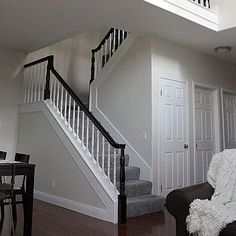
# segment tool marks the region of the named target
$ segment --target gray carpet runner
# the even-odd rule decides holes
[[[129,166],[129,157],[126,153],[125,157],[126,161],[125,162],[126,187],[127,203],[127,215],[129,218],[139,216],[156,212],[163,211],[165,203],[165,197],[152,195],[152,182],[143,180],[140,180],[140,168],[132,166]],[[102,141],[102,136],[96,127],[94,129],[95,133],[94,137],[94,141],[92,142],[92,123],[89,123],[87,132],[87,120],[85,117],[84,122],[84,142],[88,141],[88,147],[90,154],[92,151],[92,143],[96,144],[97,144],[97,132],[98,132],[99,140],[98,151],[97,149],[97,145],[94,145],[93,151],[95,156],[98,160],[100,166],[104,165],[105,170],[106,175],[108,172],[108,155],[110,156],[110,175],[112,180],[114,179],[114,150],[111,146],[109,151],[108,147],[108,143],[105,139],[104,145]],[[117,150],[116,163],[116,186],[119,191],[119,174],[120,170],[119,165],[120,161],[119,157],[119,153]],[[82,113],[80,112],[79,132],[79,136],[82,137]],[[102,160],[102,155],[104,152],[104,164]],[[71,127],[73,126],[72,117],[71,119]],[[75,119],[74,123],[77,124],[77,119]],[[88,132],[88,140],[87,138],[87,134]],[[98,157],[96,156],[98,152]],[[109,154],[110,150],[110,155]]]

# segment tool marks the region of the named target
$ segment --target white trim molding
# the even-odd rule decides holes
[[[111,219],[108,218],[106,214],[106,209],[99,208],[81,203],[64,198],[53,195],[39,191],[35,190],[34,193],[34,198],[51,204],[58,206],[77,212],[93,217],[106,221],[110,221]]]

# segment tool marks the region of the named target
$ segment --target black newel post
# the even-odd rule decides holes
[[[44,100],[50,99],[50,71],[53,66],[53,58],[50,58],[48,61],[47,67],[46,78],[46,83],[44,93]]]
[[[127,221],[127,202],[125,190],[125,157],[124,153],[125,145],[123,145],[123,147],[121,149],[120,166],[120,193],[118,197],[118,220],[119,224],[125,224]]]
[[[91,76],[90,85],[93,81],[95,76],[95,53],[92,49],[91,67]]]

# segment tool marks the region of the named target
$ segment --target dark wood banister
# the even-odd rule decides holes
[[[127,222],[127,199],[125,191],[125,144],[118,144],[110,135],[101,124],[94,116],[78,97],[55,69],[54,66],[54,57],[55,56],[51,55],[24,65],[24,68],[26,68],[39,64],[48,60],[46,78],[46,82],[44,94],[44,98],[45,100],[50,98],[50,72],[51,72],[67,91],[75,101],[85,113],[106,139],[110,144],[113,148],[119,149],[121,150],[120,163],[120,193],[118,196],[118,221],[121,225]]]
[[[102,45],[104,45],[105,42],[109,37],[112,32],[113,34],[114,28],[111,28],[100,43],[95,49],[92,49],[92,52],[95,53],[101,49]]]
[[[53,63],[54,57],[53,55],[49,55],[51,56],[47,56],[42,58],[26,64],[25,63],[24,68],[27,68],[33,66],[37,64],[41,64],[40,63],[48,61],[48,62],[52,60]]]
[[[99,130],[111,145],[112,146],[115,148],[119,149],[123,149],[125,148],[125,144],[119,144],[115,142],[115,141],[110,135],[104,128],[101,124],[88,109],[82,102],[69,86],[63,79],[59,74],[54,68],[51,68],[51,71],[60,82],[67,91],[80,107]]]

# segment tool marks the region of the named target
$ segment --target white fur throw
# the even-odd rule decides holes
[[[188,232],[200,236],[215,236],[219,235],[220,231],[228,224],[236,220],[236,149],[229,149],[214,155],[210,164],[207,176],[208,182],[214,189],[214,193],[211,200],[203,200],[197,199],[192,202],[190,206],[190,213],[186,220]]]

